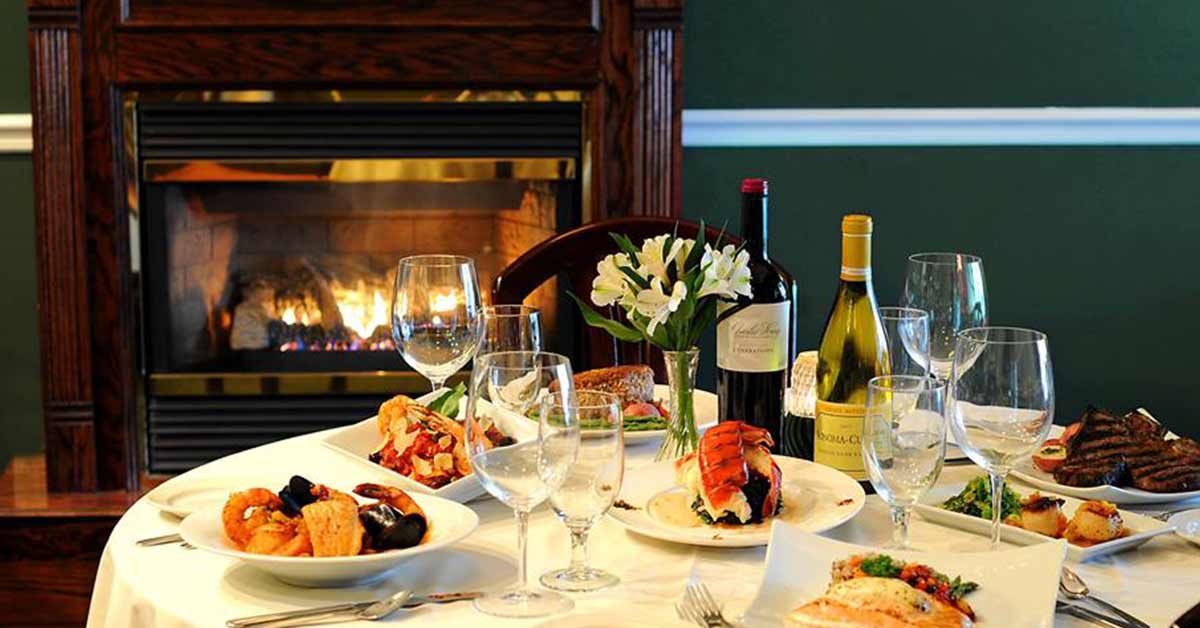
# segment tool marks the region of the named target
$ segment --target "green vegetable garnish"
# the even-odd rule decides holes
[[[903,564],[896,561],[889,556],[884,554],[878,554],[863,559],[860,565],[860,569],[869,576],[885,578],[895,578],[899,576]]]
[[[992,514],[990,484],[987,476],[979,476],[967,483],[961,493],[941,504],[941,508],[951,511],[991,520]],[[1020,496],[1006,485],[1002,499],[1002,507],[1001,520],[1006,519],[1013,514],[1019,514],[1021,509]]]
[[[454,419],[458,413],[460,400],[466,393],[466,385],[460,381],[455,387],[447,391],[428,404],[428,409]]]

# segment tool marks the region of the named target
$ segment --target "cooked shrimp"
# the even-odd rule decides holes
[[[416,514],[428,520],[422,508],[404,491],[398,488],[372,483],[364,483],[356,486],[353,492],[361,496],[380,500],[392,506],[405,515]]]
[[[297,537],[295,527],[282,523],[272,522],[260,526],[253,531],[245,546],[243,551],[255,554],[273,554],[279,548],[290,542]]]
[[[243,548],[247,543],[256,529],[270,522],[271,512],[282,507],[282,502],[273,491],[263,488],[253,488],[247,490],[231,494],[222,511],[222,521],[225,533],[239,548]]]

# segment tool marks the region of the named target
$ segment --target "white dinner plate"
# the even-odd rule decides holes
[[[700,523],[693,527],[673,524],[648,511],[647,504],[661,493],[685,493],[685,489],[674,484],[674,461],[660,461],[626,472],[620,496],[625,507],[613,506],[607,514],[632,532],[656,539],[683,544],[716,547],[745,547],[766,545],[770,538],[771,521],[747,526],[711,526]],[[782,507],[776,518],[789,521],[801,529],[813,532],[829,530],[849,520],[861,510],[865,502],[865,494],[859,483],[840,471],[806,460],[781,456],[773,456],[782,471]]]
[[[1183,538],[1199,546],[1200,546],[1200,509],[1193,509],[1176,513],[1170,517],[1167,523],[1175,527],[1176,533]]]
[[[184,475],[169,480],[159,485],[147,493],[144,497],[148,503],[163,512],[182,518],[196,511],[220,507],[231,493],[256,484],[247,482],[246,478],[218,477],[204,477],[192,479]]]
[[[1160,493],[1145,491],[1137,488],[1106,485],[1091,487],[1074,487],[1061,484],[1055,481],[1052,474],[1042,471],[1033,465],[1031,458],[1026,458],[1018,463],[1011,473],[1013,477],[1043,490],[1086,500],[1103,500],[1118,504],[1144,504],[1165,503],[1200,498],[1200,490],[1182,492]],[[1059,437],[1065,428],[1061,426],[1053,425],[1050,434],[1051,439]],[[1168,432],[1168,438],[1174,438],[1175,434]]]
[[[429,495],[413,494],[413,498],[425,512],[430,528],[430,536],[425,543],[411,548],[345,557],[288,557],[253,554],[236,550],[225,535],[221,521],[221,507],[194,512],[183,520],[179,530],[184,541],[200,549],[238,560],[263,571],[288,584],[305,587],[342,587],[367,582],[382,576],[414,556],[433,551],[457,542],[469,535],[479,524],[478,516],[470,509],[458,503]],[[367,503],[373,501],[356,497],[360,502]]]
[[[409,491],[430,494],[461,503],[465,503],[483,495],[486,491],[473,474],[457,479],[438,489],[433,489],[396,472],[370,461],[368,457],[378,448],[384,438],[379,432],[376,415],[354,424],[331,432],[322,439],[322,445],[387,475],[392,483]],[[526,420],[517,414],[497,409],[485,401],[481,403],[481,408],[486,408],[501,431],[519,442],[536,440],[538,427],[536,423]],[[443,390],[433,392],[416,399],[417,403],[428,404],[442,394]],[[460,404],[460,413],[464,410]]]
[[[718,406],[718,396],[711,392],[698,389],[694,391],[694,417],[699,433],[717,423],[719,411]],[[666,429],[633,432],[625,431],[625,441],[627,445],[635,445],[657,440],[665,436]],[[655,384],[655,398],[662,403],[665,408],[668,404],[669,390],[666,385]]]
[[[889,551],[884,552],[902,560],[926,564],[951,577],[959,576],[979,584],[979,589],[966,597],[977,614],[976,626],[983,628],[1005,628],[1019,626],[1026,628],[1050,628],[1053,624],[1059,576],[1065,550],[1065,541],[1053,541],[1023,548],[987,553]],[[830,581],[830,565],[855,554],[880,553],[878,549],[832,540],[806,531],[798,526],[776,522],[767,552],[765,571],[759,590],[741,622],[749,628],[780,628],[785,615],[798,606],[822,595]]]
[[[1135,548],[1155,537],[1173,531],[1171,524],[1122,509],[1120,513],[1126,527],[1130,529],[1130,535],[1088,547],[1068,544],[1067,555],[1069,560],[1079,562]],[[942,525],[986,536],[990,535],[992,521],[943,509],[938,506],[962,491],[964,484],[936,486],[926,494],[914,509],[923,519]],[[1045,542],[1051,538],[1018,527],[1001,524],[1001,539],[1019,545],[1031,545]],[[1064,495],[1063,512],[1069,520],[1083,501]],[[1047,496],[1058,497],[1049,493],[1042,493]]]

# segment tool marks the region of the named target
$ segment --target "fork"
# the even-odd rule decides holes
[[[734,624],[725,619],[722,613],[723,605],[719,605],[703,583],[687,585],[683,602],[676,604],[676,610],[681,619],[693,622],[704,628],[736,628]]]
[[[195,546],[183,541],[182,537],[178,533],[170,534],[147,538],[136,541],[136,545],[143,547],[151,547],[163,545],[179,543],[181,548],[189,550],[195,549]]]

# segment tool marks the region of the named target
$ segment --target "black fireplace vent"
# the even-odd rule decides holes
[[[151,473],[179,473],[224,456],[252,447],[303,434],[357,422],[376,413],[379,406],[389,396],[361,395],[347,396],[259,397],[207,396],[179,397],[152,397],[148,398],[147,467]]]
[[[579,157],[581,142],[582,108],[578,102],[468,103],[143,103],[138,106],[138,143],[141,159],[251,159],[468,157]]]

